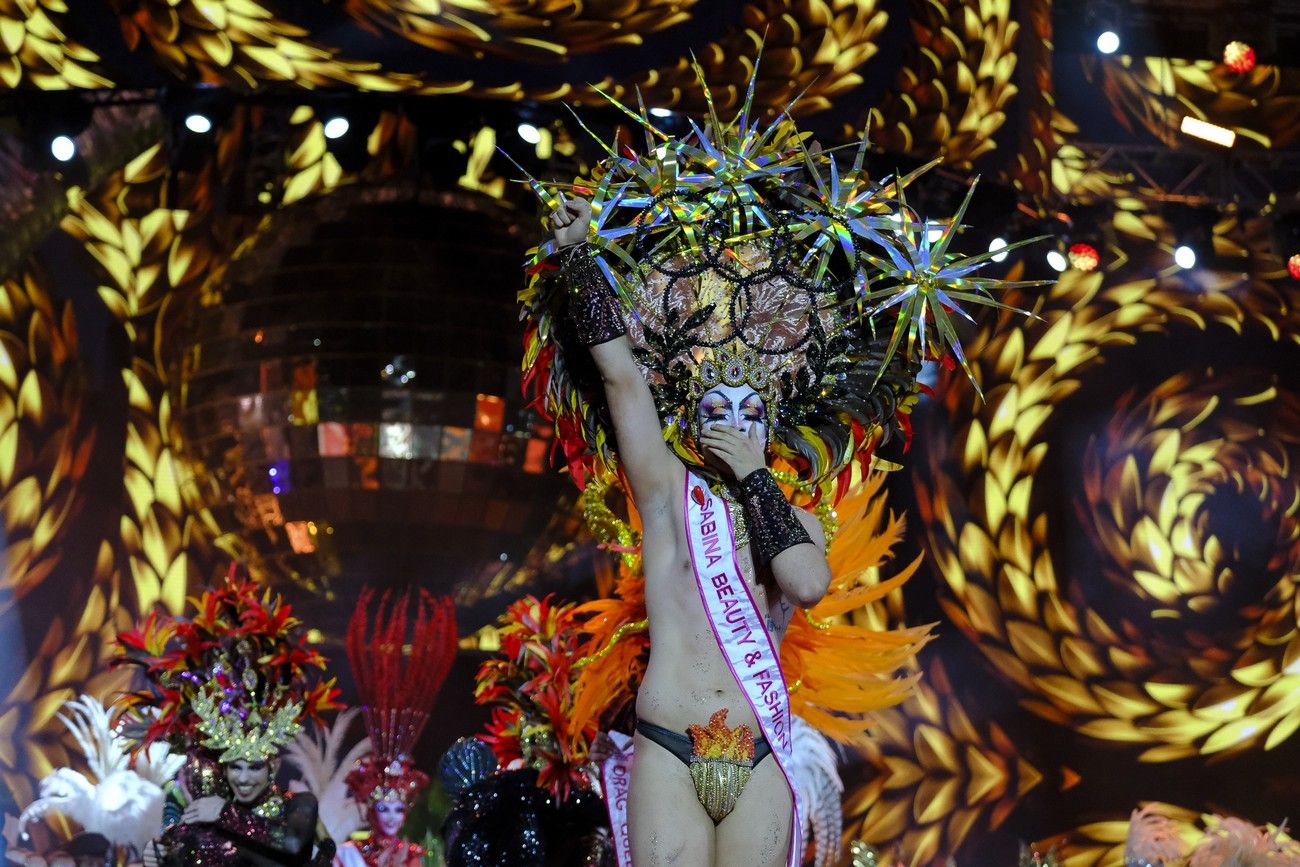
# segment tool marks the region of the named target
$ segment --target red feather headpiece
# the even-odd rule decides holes
[[[307,644],[299,623],[281,598],[236,575],[234,564],[223,583],[188,601],[195,610],[189,619],[152,612],[135,629],[118,635],[118,652],[111,664],[142,668],[147,688],[118,698],[117,710],[144,727],[137,748],[146,748],[157,739],[165,739],[177,750],[187,750],[200,744],[236,758],[271,755],[290,740],[301,722],[319,718],[322,711],[339,709],[334,681],[312,676],[325,669],[325,658]],[[218,691],[223,704],[215,710],[204,710]],[[267,724],[278,719],[274,732]]]
[[[347,650],[362,705],[363,718],[373,749],[345,779],[353,798],[363,803],[397,797],[409,804],[428,783],[428,777],[413,766],[411,753],[430,717],[430,713],[457,651],[457,635],[454,604],[449,597],[436,598],[424,590],[418,591],[415,620],[407,648],[409,592],[390,605],[390,593],[381,597],[372,623],[368,617],[374,590],[365,588],[348,627]]]

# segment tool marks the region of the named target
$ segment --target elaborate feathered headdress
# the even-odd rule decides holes
[[[638,362],[652,385],[669,444],[690,464],[700,463],[690,434],[693,386],[709,368],[738,358],[767,367],[777,405],[774,449],[816,494],[840,494],[845,470],[866,460],[880,437],[904,431],[920,359],[946,353],[966,367],[951,317],[966,316],[961,303],[1001,306],[988,295],[996,287],[1022,285],[973,276],[994,254],[961,258],[948,250],[971,196],[951,219],[933,223],[919,218],[907,205],[903,189],[922,171],[876,182],[864,170],[868,141],[861,141],[848,168],[806,140],[786,111],[766,126],[753,109],[754,79],[736,118],[723,122],[697,67],[709,111],[705,127],[693,122],[689,136],[671,137],[646,113],[613,101],[646,133],[643,153],[603,145],[607,157],[571,188],[592,201],[592,223],[588,236],[598,266],[620,301]],[[538,406],[553,415],[573,478],[582,487],[592,472],[606,478],[614,467],[609,438],[598,404],[584,391],[583,356],[573,348],[553,279],[555,241],[547,241],[531,252],[529,285],[520,295],[527,321],[523,380]],[[531,177],[530,186],[549,209],[557,207],[557,197]]]
[[[119,649],[114,665],[136,665],[143,669],[149,688],[126,695],[118,703],[119,710],[135,717],[144,728],[139,745],[144,748],[162,737],[181,752],[199,746],[215,751],[220,761],[264,759],[275,755],[298,733],[305,718],[319,719],[320,712],[338,708],[333,679],[307,684],[311,669],[324,670],[326,660],[299,635],[299,622],[279,596],[261,592],[251,581],[235,578],[234,569],[220,587],[204,592],[199,599],[189,599],[197,611],[190,620],[151,613],[137,629],[118,635]]]
[[[391,603],[388,592],[381,597],[373,623],[368,619],[373,590],[364,589],[348,626],[347,651],[361,701],[363,717],[373,751],[361,759],[345,780],[354,798],[363,805],[395,797],[409,804],[428,783],[428,777],[414,766],[411,753],[423,730],[456,653],[457,639],[454,604],[449,597],[437,598],[421,589],[416,600],[416,616],[409,640],[407,633],[409,594]]]
[[[580,636],[573,603],[557,604],[552,595],[540,599],[528,595],[511,604],[498,620],[501,643],[499,652],[480,666],[475,691],[476,703],[492,706],[492,717],[482,738],[493,750],[501,767],[511,768],[520,763],[538,771],[538,785],[549,789],[562,802],[575,789],[586,789],[590,784],[589,749],[598,732],[596,713],[578,716],[575,707],[575,684]]]

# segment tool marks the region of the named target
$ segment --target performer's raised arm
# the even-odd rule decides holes
[[[586,240],[592,211],[590,202],[580,198],[565,198],[551,219],[560,254],[562,274],[569,289],[569,311],[580,340],[587,345],[601,377],[616,436],[620,462],[626,471],[635,501],[642,513],[649,513],[678,494],[684,470],[664,443],[660,419],[649,387],[634,360],[617,299],[592,256]]]

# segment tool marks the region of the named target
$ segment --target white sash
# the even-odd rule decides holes
[[[750,705],[791,792],[793,802],[787,867],[799,867],[802,850],[798,797],[790,768],[793,758],[792,719],[785,680],[779,666],[779,656],[737,563],[733,528],[725,506],[694,473],[686,473],[684,515],[688,544],[696,583],[716,641],[736,681]],[[601,778],[619,867],[632,867],[627,805],[633,750],[632,739],[617,732],[609,734],[618,749],[602,763]]]
[[[633,749],[632,738],[618,732],[610,732],[609,736],[616,749],[606,758],[601,768],[602,790],[611,822],[611,834],[615,849],[618,867],[632,867],[628,817],[628,800]]]
[[[687,538],[696,584],[718,645],[737,683],[749,703],[777,763],[789,786],[793,803],[787,864],[791,867],[799,866],[802,854],[798,798],[790,768],[793,757],[793,735],[789,698],[777,651],[737,563],[734,532],[725,503],[689,470],[686,475],[684,503]]]

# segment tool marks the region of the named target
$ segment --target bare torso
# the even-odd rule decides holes
[[[637,715],[644,720],[683,733],[690,724],[705,724],[716,710],[726,707],[729,728],[745,723],[759,736],[757,721],[719,649],[700,598],[688,552],[682,513],[681,497],[667,504],[659,513],[642,515],[644,530],[643,549],[646,607],[649,623],[651,649],[647,669],[637,697]],[[794,609],[771,580],[759,580],[750,545],[737,549],[737,562],[775,644],[783,637]]]

